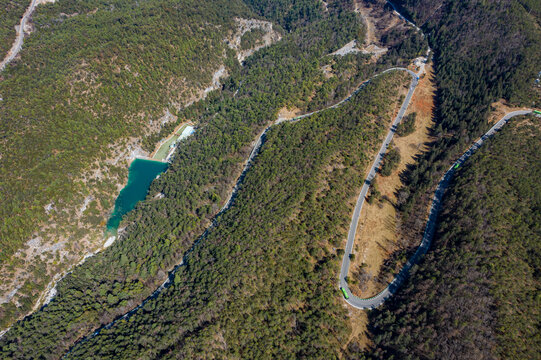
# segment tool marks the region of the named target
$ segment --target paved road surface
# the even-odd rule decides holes
[[[345,280],[349,270],[350,264],[350,260],[349,255],[351,254],[355,237],[358,222],[362,207],[370,185],[376,174],[376,170],[380,165],[388,147],[394,135],[397,126],[402,119],[413,95],[415,89],[418,83],[417,75],[410,70],[406,70],[412,75],[412,81],[407,95],[395,119],[394,120],[388,133],[377,154],[373,164],[366,179],[365,180],[356,204],[350,225],[350,229],[348,234],[348,238],[342,264],[340,275],[340,282],[339,286],[346,290],[350,298],[349,303],[355,306],[355,299],[363,300],[354,296],[349,289]]]
[[[30,5],[25,12],[22,17],[19,25],[16,31],[17,31],[16,38],[11,48],[5,58],[0,63],[0,72],[4,70],[5,66],[11,62],[17,55],[22,48],[24,37],[24,27],[27,23],[28,19],[34,10],[37,5],[37,0],[32,0]]]
[[[217,218],[233,204],[239,189],[244,179],[246,173],[249,169],[264,143],[265,135],[270,128],[283,122],[295,122],[325,110],[336,108],[345,103],[372,80],[375,78],[391,71],[407,71],[412,77],[412,81],[410,87],[410,91],[406,100],[408,103],[414,88],[417,84],[417,75],[413,72],[404,68],[392,68],[381,72],[363,83],[349,96],[338,103],[329,107],[303,115],[288,119],[278,119],[262,131],[256,140],[249,157],[245,162],[243,170],[236,183],[230,196],[220,211],[215,217],[212,223],[196,241],[193,245],[192,249],[197,246],[199,242],[205,238],[209,231],[215,226]],[[64,358],[68,356],[74,347],[82,343],[99,334],[102,330],[111,328],[117,321],[129,319],[133,314],[141,308],[149,301],[155,298],[172,284],[175,274],[179,267],[183,266],[184,259],[192,251],[190,250],[185,254],[181,263],[175,266],[163,284],[157,289],[139,305],[115,320],[101,327],[85,338],[75,343],[63,357]],[[400,111],[402,115],[405,110],[403,105]]]
[[[409,259],[400,272],[386,288],[374,297],[363,299],[352,294],[345,280],[349,270],[350,262],[349,255],[352,249],[354,241],[359,217],[371,180],[373,179],[375,170],[379,165],[381,157],[394,133],[394,129],[391,128],[381,149],[363,186],[356,205],[350,226],[347,243],[340,274],[339,284],[347,293],[350,298],[345,300],[351,306],[361,309],[369,309],[374,308],[380,305],[389,297],[394,294],[408,276],[410,270],[413,265],[419,262],[421,256],[427,252],[434,234],[437,216],[440,209],[441,202],[444,192],[448,186],[455,171],[455,166],[460,166],[478,149],[483,145],[484,141],[493,135],[513,117],[528,114],[533,110],[521,110],[512,112],[507,114],[500,120],[486,133],[479,139],[449,168],[440,181],[434,195],[427,222],[423,238],[420,245],[414,255]],[[395,122],[400,121],[397,116]]]
[[[270,128],[283,122],[288,122],[293,123],[321,112],[339,107],[348,101],[371,81],[375,78],[391,71],[407,71],[412,77],[412,84],[410,87],[410,93],[413,93],[412,85],[414,89],[418,81],[415,73],[405,68],[395,67],[383,71],[360,84],[350,95],[334,105],[318,110],[291,118],[280,118],[263,130],[256,140],[249,157],[244,164],[243,170],[227,201],[225,203],[220,212],[221,213],[231,206],[238,191],[239,187],[243,180],[246,173],[250,167],[264,142],[265,136]],[[412,96],[408,93],[409,99]],[[408,97],[407,100],[409,102]]]

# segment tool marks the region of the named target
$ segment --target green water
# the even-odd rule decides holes
[[[114,210],[109,219],[107,225],[107,232],[115,234],[124,214],[132,210],[139,201],[145,199],[150,185],[157,175],[161,173],[167,169],[168,164],[156,161],[152,161],[140,159],[135,159],[130,166],[128,181],[127,185],[121,190],[119,195],[116,200]]]

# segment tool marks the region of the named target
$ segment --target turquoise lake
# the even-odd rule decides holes
[[[114,210],[107,223],[107,232],[116,234],[117,229],[122,218],[125,214],[133,209],[137,203],[145,198],[151,183],[158,175],[167,169],[168,164],[162,162],[139,159],[135,159],[132,163],[129,169],[128,183],[120,192],[115,202]]]

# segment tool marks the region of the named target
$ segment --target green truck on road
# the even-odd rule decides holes
[[[343,287],[340,287],[341,292],[342,292],[345,299],[349,299],[349,296]]]

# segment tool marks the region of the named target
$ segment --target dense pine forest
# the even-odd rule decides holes
[[[449,0],[442,3],[425,0],[396,1],[410,12],[415,21],[430,33],[429,40],[435,52],[436,82],[438,87],[436,117],[438,124],[434,132],[439,140],[408,176],[409,187],[404,190],[413,193],[403,207],[406,212],[411,210],[417,198],[428,186],[432,186],[447,163],[484,131],[488,129],[487,118],[491,104],[503,98],[513,104],[533,107],[541,105],[541,91],[534,87],[534,81],[541,66],[541,59],[537,54],[541,44],[541,32],[539,28],[539,17],[534,16],[541,11],[539,3],[531,10],[520,1],[483,1],[471,0],[465,1]]]
[[[375,348],[371,354],[374,359],[535,359],[541,351],[540,293],[541,285],[541,196],[541,142],[540,119],[531,116],[514,119],[470,159],[458,172],[443,201],[443,207],[432,248],[422,265],[414,270],[411,279],[397,296],[371,315],[371,326]]]
[[[107,145],[119,139],[143,130],[143,125],[156,118],[171,103],[189,97],[182,93],[187,87],[210,82],[213,67],[218,68],[224,50],[223,35],[234,28],[233,17],[248,11],[234,2],[170,2],[158,0],[135,5],[124,0],[108,5],[95,1],[64,1],[39,7],[32,19],[37,30],[26,39],[21,58],[1,73],[0,93],[4,97],[0,107],[0,117],[7,120],[0,123],[2,134],[7,141],[0,142],[2,154],[1,162],[2,196],[0,205],[2,250],[0,257],[4,262],[36,229],[36,224],[48,217],[42,208],[48,203],[60,205],[70,200],[68,194],[75,195],[85,185],[72,182],[80,172],[93,161],[110,156]]]
[[[52,304],[28,322],[23,322],[23,327],[34,326],[44,330],[43,336],[54,338],[54,342],[43,341],[37,336],[23,339],[32,343],[32,347],[24,346],[28,354],[56,354],[54,349],[69,346],[74,339],[85,334],[90,329],[125,311],[150,293],[165,277],[164,272],[180,261],[181,256],[201,233],[226,197],[238,175],[238,171],[247,154],[249,145],[264,124],[275,117],[279,108],[303,98],[313,89],[314,81],[321,77],[316,59],[359,34],[361,24],[350,14],[335,14],[327,21],[320,12],[313,17],[311,27],[301,29],[291,36],[291,40],[283,43],[249,59],[243,68],[229,60],[229,71],[234,74],[228,83],[223,96],[212,96],[179,116],[198,118],[201,127],[192,143],[186,145],[177,156],[164,180],[151,189],[152,195],[161,192],[166,196],[160,203],[147,202],[133,213],[127,223],[133,223],[126,231],[125,238],[101,256],[89,259],[84,265],[59,285],[59,294]],[[3,320],[26,310],[5,303]],[[296,22],[293,8],[291,20]],[[8,341],[9,333],[1,341]],[[274,64],[271,75],[269,64]],[[38,346],[42,351],[31,348]],[[236,98],[231,97],[236,92]]]
[[[461,168],[447,193],[432,248],[397,295],[369,315],[367,348],[352,333],[350,312],[336,286],[352,209],[367,169],[409,85],[410,76],[398,71],[376,77],[341,106],[292,123],[284,122],[267,130],[259,153],[245,174],[231,207],[221,211],[240,175],[256,138],[285,108],[305,112],[326,108],[350,95],[363,81],[392,66],[407,66],[431,46],[437,91],[432,144],[402,175],[404,186],[398,191],[401,246],[385,264],[384,272],[396,273],[401,261],[416,248],[422,236],[426,209],[441,174],[489,125],[487,120],[498,100],[512,106],[540,107],[541,90],[533,84],[541,66],[540,4],[533,0],[398,0],[395,5],[424,30],[389,31],[381,40],[388,50],[378,58],[359,51],[342,56],[328,55],[354,39],[362,45],[367,30],[352,0],[210,0],[86,1],[64,0],[40,6],[32,21],[35,31],[25,41],[25,50],[0,76],[0,120],[0,148],[0,262],[12,275],[26,261],[12,258],[52,215],[68,223],[71,215],[62,210],[88,196],[90,186],[101,190],[92,203],[88,223],[100,230],[105,223],[97,214],[111,208],[116,181],[126,176],[125,164],[114,163],[115,144],[136,146],[149,151],[180,122],[195,122],[197,131],[177,148],[168,170],[152,183],[146,199],[124,217],[117,241],[76,268],[58,283],[52,302],[15,324],[0,339],[0,359],[121,358],[350,359],[535,358],[539,352],[540,198],[539,119],[531,116],[513,120]],[[281,40],[254,53],[241,64],[228,44],[239,18],[271,21]],[[28,268],[36,280],[26,282],[17,301],[0,304],[0,326],[4,327],[28,312],[51,277],[44,263],[60,264],[61,258],[45,258]],[[9,24],[27,4],[9,1],[10,13],[0,14],[0,41],[13,35]],[[379,174],[390,175],[400,161],[400,152],[391,146]],[[264,32],[256,28],[241,37],[241,50],[260,44]],[[226,74],[217,90],[199,98],[222,63]],[[396,130],[399,137],[414,132],[417,114],[411,113]],[[83,182],[79,176],[87,170],[102,171],[99,162],[110,163],[102,178]],[[70,223],[70,232],[54,228],[54,236],[83,237],[86,230]],[[173,113],[175,122],[159,125],[164,110]],[[171,284],[155,297],[148,297],[169,278]],[[81,246],[74,241],[67,250],[82,254]],[[127,319],[118,319],[146,299]]]
[[[250,144],[265,124],[274,119],[279,109],[286,105],[310,108],[310,95],[329,80],[334,84],[332,98],[340,99],[340,94],[350,92],[363,80],[388,63],[403,63],[422,52],[424,47],[402,46],[409,38],[396,39],[394,46],[408,51],[393,52],[392,58],[385,57],[377,64],[367,62],[363,54],[345,57],[334,65],[351,69],[352,76],[342,78],[336,83],[324,77],[320,69],[321,63],[329,63],[326,55],[352,39],[363,36],[363,28],[358,18],[346,9],[352,4],[338,2],[330,5],[328,11],[307,12],[314,2],[306,0],[304,6],[288,7],[272,19],[286,28],[293,23],[300,25],[279,43],[258,52],[248,59],[242,67],[233,60],[226,63],[231,76],[225,82],[222,91],[213,93],[204,101],[195,104],[179,114],[181,118],[196,120],[200,124],[197,133],[179,149],[168,172],[152,185],[147,201],[140,204],[124,221],[128,226],[118,242],[101,254],[89,259],[61,282],[55,299],[45,308],[13,327],[0,341],[4,353],[17,357],[38,356],[55,357],[59,350],[64,350],[95,328],[132,308],[165,280],[166,272],[179,262],[185,252],[208,225],[227,197],[249,152]],[[165,196],[158,201],[153,199],[159,192]],[[390,119],[390,115],[379,120]]]
[[[348,330],[345,312],[335,285],[337,271],[341,258],[336,253],[345,235],[357,188],[362,184],[362,173],[370,158],[368,151],[375,150],[399,101],[398,90],[409,82],[408,75],[396,73],[377,79],[342,107],[324,112],[294,124],[283,124],[269,131],[262,149],[246,176],[233,206],[218,219],[217,223],[188,256],[174,278],[174,284],[154,300],[150,301],[128,321],[122,321],[74,349],[68,358],[85,358],[90,357],[128,359],[135,357],[198,358],[202,352],[206,358],[243,358],[248,359],[301,358],[338,359],[341,343],[347,340]]]
[[[396,297],[370,316],[369,330],[373,332],[374,347],[367,356],[371,358],[420,359],[458,358],[535,358],[539,352],[538,275],[539,239],[539,189],[534,179],[539,177],[538,159],[539,129],[522,123],[500,133],[492,145],[473,158],[449,194],[433,248],[419,269],[414,270],[409,283]],[[410,250],[398,250],[387,264],[386,271],[396,272],[398,260],[411,253],[422,236],[425,223],[417,219],[423,218],[437,181],[453,160],[477,137],[489,128],[488,115],[496,109],[491,105],[501,99],[511,105],[537,107],[541,104],[540,89],[534,84],[541,65],[540,58],[536,54],[541,45],[538,15],[541,10],[538,2],[518,1],[449,1],[439,2],[412,0],[395,2],[428,34],[434,56],[437,86],[434,135],[438,138],[425,154],[404,175],[406,186],[400,190],[402,231]],[[361,357],[358,345],[351,344],[348,355],[352,360]],[[522,180],[517,177],[525,171],[529,171]],[[535,125],[540,120],[533,118],[528,122]]]
[[[535,107],[541,105],[541,88],[535,85],[535,80],[541,68],[541,59],[537,54],[541,45],[541,32],[537,15],[541,10],[539,2],[504,1],[450,0],[439,2],[424,0],[395,1],[401,10],[422,27],[434,52],[435,80],[437,86],[434,135],[436,140],[419,160],[404,175],[405,186],[399,192],[403,240],[403,248],[396,251],[386,265],[385,271],[394,273],[399,269],[400,259],[405,259],[407,254],[412,254],[424,230],[424,215],[438,180],[454,159],[478,137],[489,128],[488,117],[493,110],[492,104],[501,100],[515,106]]]

